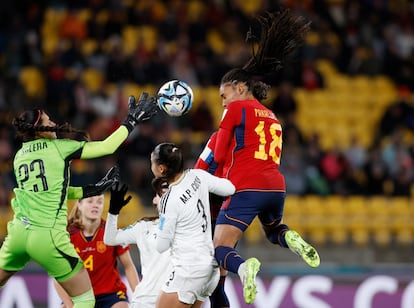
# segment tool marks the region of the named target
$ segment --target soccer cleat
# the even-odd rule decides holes
[[[316,249],[302,239],[300,235],[296,231],[292,230],[288,230],[285,234],[285,240],[288,245],[290,250],[301,257],[309,266],[314,267],[318,267],[320,264],[320,259]]]
[[[243,291],[244,299],[247,304],[249,304],[253,303],[256,297],[257,292],[256,285],[256,276],[260,268],[261,263],[255,258],[250,258],[245,261],[246,262],[246,266],[244,270],[243,279]]]

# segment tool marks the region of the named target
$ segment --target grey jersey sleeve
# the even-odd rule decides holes
[[[118,229],[117,225],[118,221],[118,215],[115,215],[108,213],[106,222],[105,226],[104,237],[104,242],[106,245],[113,246],[120,245],[124,246],[130,244],[136,244],[136,237],[139,231],[135,229],[137,229],[137,223],[134,224],[122,229]]]

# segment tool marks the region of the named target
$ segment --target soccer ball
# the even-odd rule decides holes
[[[157,101],[159,108],[165,112],[170,116],[174,117],[178,117],[184,115],[191,109],[193,101],[194,96],[191,87],[184,82],[179,80],[171,80],[166,83],[158,90],[157,97]]]

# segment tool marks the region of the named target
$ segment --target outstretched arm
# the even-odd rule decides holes
[[[118,222],[118,215],[123,206],[124,206],[131,200],[131,196],[125,196],[128,190],[128,186],[124,184],[124,185],[119,186],[118,183],[110,189],[111,194],[110,203],[105,226],[104,239],[104,244],[112,246],[121,245],[125,245],[133,243],[136,243],[136,237],[139,232],[137,223],[120,231],[117,226]]]
[[[113,154],[126,139],[131,131],[133,130],[138,123],[145,121],[149,119],[156,114],[158,109],[155,97],[148,98],[148,94],[143,91],[137,103],[134,96],[129,96],[128,110],[128,114],[120,127],[103,141],[94,141],[86,143],[83,148],[80,159],[89,159]]]
[[[88,159],[100,157],[112,154],[116,151],[123,142],[128,138],[129,132],[126,126],[122,125],[103,141],[93,141],[85,143],[81,155],[80,159]]]

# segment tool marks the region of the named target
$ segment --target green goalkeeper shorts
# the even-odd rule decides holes
[[[69,233],[64,230],[60,230],[48,228],[37,228],[32,226],[27,229],[25,224],[18,219],[14,219],[8,223],[7,229],[8,233],[0,250],[0,268],[7,271],[18,271],[24,268],[27,263],[32,259],[46,270],[49,276],[53,277],[58,281],[64,281],[72,277],[81,269],[83,265],[82,261],[75,250],[73,244],[71,243]]]

